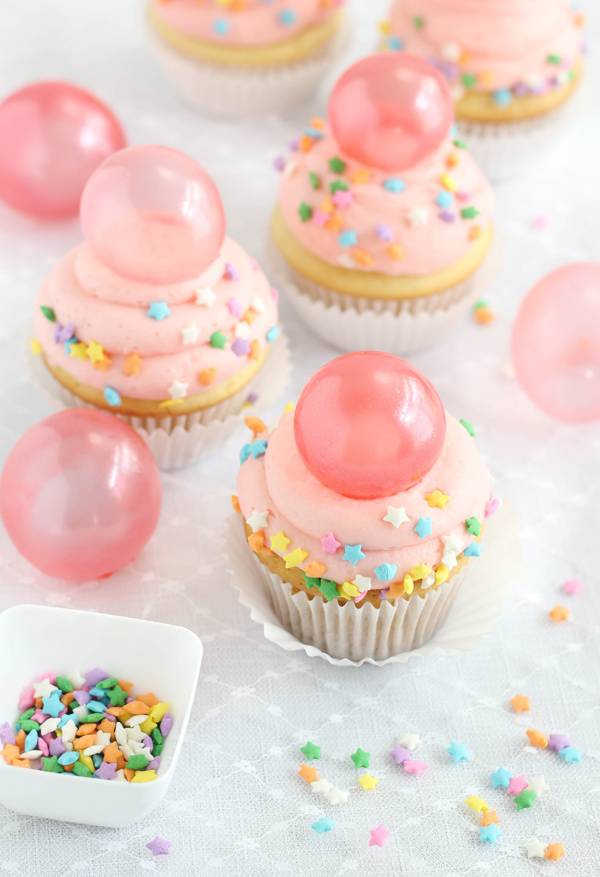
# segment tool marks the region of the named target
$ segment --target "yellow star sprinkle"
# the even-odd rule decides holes
[[[486,802],[482,799],[478,797],[474,796],[470,796],[465,802],[468,806],[476,812],[488,811],[490,809]]]
[[[369,790],[374,789],[379,781],[379,779],[371,776],[368,772],[364,776],[359,778],[358,781],[364,790]]]
[[[304,551],[298,548],[284,556],[286,570],[300,565],[308,555],[308,552]]]
[[[440,584],[444,582],[448,579],[449,574],[449,570],[445,564],[440,564],[436,571],[436,584]]]
[[[30,344],[31,352],[36,356],[42,353],[42,347],[39,341],[35,338],[30,338]]]
[[[97,343],[93,340],[91,340],[88,346],[87,351],[87,355],[91,360],[94,365],[97,362],[102,361],[105,357],[104,350],[103,346]]]
[[[414,587],[414,582],[412,577],[408,573],[404,577],[404,589],[405,593],[409,595],[413,593]]]
[[[426,578],[431,572],[431,568],[421,563],[420,565],[410,570],[410,576],[415,580],[420,580]]]
[[[184,401],[182,397],[178,399],[168,399],[160,402],[159,405],[160,408],[166,408],[180,404]]]
[[[275,535],[270,537],[270,548],[273,550],[283,552],[286,550],[290,540],[286,537],[284,533],[280,531],[280,532]]]
[[[450,499],[450,496],[444,495],[441,491],[437,490],[435,492],[424,495],[428,502],[429,506],[444,509],[446,505]]]
[[[447,173],[443,173],[441,177],[441,183],[443,187],[447,190],[451,192],[457,192],[457,185],[455,181],[451,175]]]
[[[341,594],[346,597],[352,599],[357,596],[360,592],[356,586],[350,582],[345,582],[339,589]]]
[[[87,356],[87,345],[83,342],[78,342],[70,345],[70,351],[69,353],[70,357],[75,357],[80,359],[85,360]]]
[[[295,407],[293,403],[289,402],[284,409],[284,414],[294,411]]]
[[[391,22],[386,20],[387,21],[380,21],[378,26],[380,31],[383,35],[389,35],[391,32]]]

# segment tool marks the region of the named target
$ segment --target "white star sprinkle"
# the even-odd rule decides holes
[[[310,784],[312,791],[317,794],[324,794],[328,792],[334,788],[333,784],[325,779],[320,779]]]
[[[67,742],[72,743],[75,738],[77,731],[77,726],[74,720],[70,719],[62,728],[62,742],[66,744]]]
[[[537,857],[543,858],[545,853],[546,845],[541,843],[535,836],[533,839],[523,845],[527,852],[528,858]]]
[[[216,301],[217,297],[213,291],[210,287],[205,287],[198,290],[196,294],[196,304],[201,305],[208,307],[211,307],[214,303]]]
[[[396,529],[403,523],[409,522],[410,518],[406,515],[406,511],[405,507],[399,508],[388,506],[388,510],[387,514],[383,519],[383,521],[391,523]]]
[[[293,159],[289,159],[284,169],[283,174],[284,178],[287,179],[293,176],[296,172],[298,168],[298,164],[297,160]]]
[[[255,295],[252,300],[250,305],[251,309],[255,311],[256,313],[260,314],[264,313],[265,307],[263,300],[257,295]]]
[[[346,803],[348,801],[349,791],[343,791],[335,787],[323,794],[330,804],[335,805],[342,803]]]
[[[367,577],[357,574],[356,578],[351,582],[353,584],[359,589],[360,593],[370,589],[371,585],[371,578]]]
[[[183,343],[185,345],[195,344],[197,340],[200,333],[200,328],[196,324],[192,322],[182,329],[181,331]]]
[[[44,721],[41,725],[40,732],[41,736],[54,732],[58,727],[60,719],[51,717]]]
[[[455,534],[449,534],[451,535],[441,537],[444,544],[444,550],[457,554],[463,550],[465,543],[458,538]]]
[[[252,529],[254,533],[267,526],[269,511],[262,511],[254,510],[251,516],[245,521]]]
[[[449,62],[455,63],[459,61],[462,55],[462,48],[455,42],[447,42],[442,46],[441,51],[442,57]]]
[[[339,256],[339,264],[343,267],[349,269],[355,269],[355,263],[351,256],[347,253],[344,253]]]
[[[65,677],[70,681],[73,686],[74,690],[79,690],[86,684],[86,680],[84,676],[78,671],[73,671],[69,676]]]
[[[110,744],[111,740],[111,736],[110,732],[97,731],[96,739],[93,745],[83,750],[84,755],[89,756],[97,754],[103,751],[104,748]]]
[[[435,583],[436,579],[435,572],[431,571],[426,578],[421,581],[421,588],[426,589],[430,587]]]
[[[250,337],[251,331],[250,326],[248,322],[243,320],[236,324],[234,333],[236,338],[247,339]]]
[[[411,752],[421,747],[420,735],[416,734],[405,734],[400,738],[399,742],[399,746],[406,749],[410,750]]]
[[[425,226],[428,224],[429,210],[428,208],[416,207],[407,214],[408,221],[413,228],[421,226]]]
[[[45,679],[40,682],[34,684],[34,690],[36,699],[40,697],[49,697],[52,691],[58,690],[56,686],[52,685],[48,679]]]
[[[530,779],[529,782],[528,790],[533,792],[537,796],[535,797],[540,797],[544,792],[549,790],[549,786],[545,783],[545,778],[542,774],[542,776]]]
[[[170,395],[173,400],[184,398],[186,397],[188,387],[188,383],[175,380],[171,386],[168,391]]]

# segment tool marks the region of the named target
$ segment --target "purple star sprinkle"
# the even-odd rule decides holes
[[[51,756],[56,756],[60,757],[67,750],[63,742],[61,736],[56,738],[51,738],[49,742],[49,752]]]
[[[97,684],[105,679],[109,678],[107,673],[99,668],[97,667],[92,670],[85,674],[84,673],[88,686],[93,687],[97,686]]]
[[[146,734],[143,738],[143,746],[152,749],[153,747],[153,742],[151,738],[147,735]]]
[[[299,150],[300,141],[300,137],[295,137],[297,138],[294,138],[288,142],[288,148],[292,151],[294,152]]]
[[[0,741],[5,745],[8,743],[15,746],[15,739],[14,734],[10,725],[8,722],[5,722],[0,729]]]
[[[91,695],[87,691],[83,690],[75,690],[73,693],[75,698],[80,706],[88,703],[91,699]]]
[[[67,326],[63,326],[60,322],[56,324],[54,332],[54,343],[57,344],[64,343],[70,340],[74,336],[75,332],[74,324],[68,324]]]
[[[163,718],[160,724],[160,731],[164,739],[170,731],[172,727],[172,714],[168,711]]]
[[[284,171],[286,163],[284,156],[278,155],[273,161],[273,166],[276,171],[280,173]]]
[[[397,764],[402,764],[406,761],[411,759],[412,755],[411,751],[398,745],[390,752],[390,754]]]
[[[238,319],[240,319],[242,315],[242,309],[241,304],[238,299],[234,296],[229,299],[226,303],[231,315]]]
[[[517,83],[512,89],[514,94],[518,97],[522,97],[528,95],[529,90],[525,83]]]
[[[232,345],[231,350],[239,357],[251,354],[251,350],[249,342],[247,339],[237,338]]]
[[[116,778],[117,767],[117,763],[110,763],[103,761],[100,766],[95,772],[95,776],[103,780],[110,780]]]
[[[558,752],[562,750],[571,746],[571,743],[568,738],[565,734],[550,734],[548,744],[548,748]]]
[[[438,215],[441,220],[447,223],[452,223],[456,221],[456,215],[453,211],[443,210]]]
[[[383,242],[389,243],[393,241],[393,232],[390,226],[382,223],[376,226],[375,231],[379,239]]]
[[[255,393],[250,393],[247,399],[248,404],[253,405],[258,401],[259,395]],[[161,733],[163,733],[163,736],[167,736],[166,735],[161,729]],[[169,713],[165,715],[170,715],[170,713]]]
[[[172,842],[157,836],[154,840],[145,845],[149,849],[150,849],[154,856],[161,855],[168,855]]]
[[[239,281],[240,277],[239,273],[235,267],[230,263],[226,263],[225,274],[227,278],[233,281]]]
[[[159,756],[155,756],[149,763],[145,769],[148,770],[158,770],[158,769],[160,765],[161,757]]]

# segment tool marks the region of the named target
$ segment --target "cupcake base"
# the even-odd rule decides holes
[[[259,415],[261,411],[269,407],[283,394],[290,378],[291,368],[287,337],[281,332],[269,349],[265,362],[254,378],[237,392],[215,405],[192,413],[158,418],[115,415],[131,425],[148,444],[160,468],[166,470],[178,469],[192,464],[216,452],[239,430],[244,427],[244,417]],[[97,408],[71,392],[54,378],[41,357],[29,353],[29,361],[33,379],[38,388],[57,410],[72,408]],[[248,399],[256,396],[256,401],[248,403]]]
[[[317,88],[333,64],[345,50],[350,41],[351,27],[347,16],[343,16],[335,36],[324,46],[309,56],[298,61],[268,66],[261,66],[221,64],[187,56],[171,47],[152,30],[151,40],[159,61],[173,85],[185,99],[201,110],[221,116],[232,117],[249,117],[280,112],[292,105],[305,101]]]

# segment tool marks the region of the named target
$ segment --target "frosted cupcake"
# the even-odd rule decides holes
[[[149,10],[155,45],[166,72],[181,93],[200,108],[223,115],[241,116],[278,111],[305,99],[318,85],[347,42],[348,26],[343,9],[346,0],[247,0],[243,2],[222,3],[218,0],[151,0]]]
[[[242,408],[268,358],[270,346],[278,335],[276,298],[263,272],[238,244],[225,236],[225,219],[219,193],[202,167],[186,155],[161,147],[135,147],[109,158],[90,179],[82,199],[81,217],[86,239],[59,263],[41,287],[34,306],[35,343],[62,401],[106,410],[149,432],[161,430],[163,442],[178,426],[189,433],[198,425],[221,421]]]
[[[493,279],[496,270],[493,191],[463,142],[452,132],[453,104],[445,79],[427,63],[404,54],[367,57],[349,69],[334,87],[329,106],[329,124],[315,118],[284,167],[272,227],[274,270],[303,318],[323,340],[347,351],[370,348],[399,353],[408,353],[433,344],[447,332]]]
[[[488,0],[484,3],[472,3],[465,0],[398,0],[392,6],[389,22],[385,24],[385,48],[406,51],[430,60],[447,77],[455,99],[458,128],[491,178],[511,176],[525,170],[551,145],[564,123],[582,74],[583,16],[573,11],[567,0]]]
[[[242,449],[237,498],[250,551],[256,555],[256,570],[282,624],[301,641],[337,658],[381,660],[421,646],[433,636],[445,619],[466,577],[471,575],[485,546],[484,521],[497,505],[490,506],[491,479],[467,427],[445,413],[436,390],[413,366],[388,354],[361,351],[330,362],[309,381],[294,412],[285,413],[276,427],[262,432]]]

